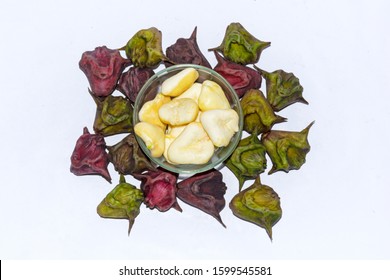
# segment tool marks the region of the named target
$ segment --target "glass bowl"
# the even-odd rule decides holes
[[[137,134],[135,137],[141,148],[148,158],[158,166],[166,170],[183,175],[190,175],[206,171],[215,168],[219,168],[223,163],[232,153],[241,139],[243,127],[243,115],[239,99],[235,91],[226,79],[212,69],[198,65],[188,64],[181,64],[169,67],[158,72],[147,81],[138,93],[134,106],[133,121],[135,126],[140,121],[138,113],[145,102],[153,99],[160,91],[162,83],[168,78],[189,67],[195,68],[199,72],[199,77],[196,82],[202,83],[205,80],[210,80],[219,84],[225,93],[226,96],[231,105],[231,108],[237,112],[239,117],[239,131],[234,134],[228,146],[224,147],[216,148],[213,156],[206,164],[177,164],[177,165],[167,162],[164,156],[158,157],[152,157],[150,152],[141,138]]]

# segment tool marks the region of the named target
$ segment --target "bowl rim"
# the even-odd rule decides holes
[[[146,156],[157,166],[180,175],[192,175],[210,170],[214,168],[218,169],[228,157],[232,154],[239,143],[242,137],[243,126],[244,124],[242,106],[241,108],[240,99],[233,87],[221,74],[210,68],[204,66],[193,64],[179,64],[167,67],[157,72],[147,80],[147,81],[141,88],[138,93],[134,103],[133,118],[133,126],[136,125],[135,121],[139,122],[138,113],[143,104],[140,104],[141,100],[146,93],[148,88],[153,82],[170,73],[176,71],[178,72],[186,68],[190,68],[191,67],[208,73],[217,78],[233,93],[232,98],[236,104],[235,109],[239,116],[239,129],[234,136],[233,142],[231,145],[221,148],[229,148],[230,152],[214,161],[203,164],[191,164],[181,165],[181,164],[170,166],[165,164],[158,158],[150,156],[150,152],[141,138],[134,133],[137,142]],[[184,166],[190,166],[194,168],[180,169]]]

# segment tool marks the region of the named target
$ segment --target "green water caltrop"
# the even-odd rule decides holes
[[[270,131],[273,125],[277,123],[285,122],[287,118],[284,118],[275,114],[271,106],[261,90],[256,89],[252,89],[247,91],[243,97],[240,102],[243,111],[244,119],[244,130],[249,133],[258,135],[262,133]]]
[[[155,27],[151,27],[151,28],[139,30],[127,43],[125,47],[121,48],[125,50],[125,52],[128,59],[130,59],[134,66],[144,68],[146,67],[151,68],[155,68],[163,61],[167,59],[163,52],[162,47],[162,32]]]
[[[303,89],[299,80],[293,73],[289,73],[282,70],[277,70],[273,72],[267,72],[263,70],[260,70],[261,75],[263,76],[266,81],[266,88],[267,98],[269,102],[273,109],[277,112],[290,105],[297,102],[308,104],[308,102],[302,97]]]
[[[271,42],[263,42],[256,38],[251,34],[239,23],[230,23],[226,29],[225,35],[222,42],[220,46],[208,50],[215,50],[223,54],[225,58],[233,62],[245,65],[249,64],[253,64],[258,62],[262,51],[266,48],[270,46]]]
[[[235,195],[231,201],[229,206],[235,216],[244,220],[255,224],[260,227],[265,229],[270,239],[272,240],[272,227],[282,218],[282,210],[279,196],[271,187],[264,185],[260,182],[260,178],[258,175],[253,185]]]
[[[94,97],[95,102],[97,106],[95,118],[93,127],[95,132],[104,136],[108,136],[121,133],[128,133],[133,131],[132,118],[133,112],[133,108],[129,100],[121,96],[113,96],[111,95],[103,99],[101,99]]]
[[[306,155],[310,150],[310,146],[308,140],[308,134],[310,129],[314,122],[311,122],[306,128],[299,132],[284,131],[276,130],[271,131],[262,135],[261,141],[266,148],[267,153],[272,161],[273,165],[268,174],[271,174],[278,171],[283,171],[288,173],[291,170],[298,170],[306,161]]]
[[[233,173],[237,178],[239,182],[239,190],[241,190],[245,181],[252,179],[256,179],[258,175],[264,172],[267,167],[266,154],[265,148],[260,141],[256,134],[253,134],[245,138],[240,141],[237,147],[232,154],[228,159],[225,164]]]
[[[125,219],[129,220],[128,234],[129,234],[136,218],[140,212],[140,206],[144,199],[143,192],[139,189],[132,185],[126,182],[124,177],[125,176],[121,175],[119,184],[109,193],[97,207],[97,212],[102,218]]]

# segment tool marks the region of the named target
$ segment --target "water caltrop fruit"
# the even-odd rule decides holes
[[[133,108],[129,100],[121,96],[115,96],[111,95],[103,99],[98,98],[94,97],[95,102],[97,106],[95,118],[93,127],[95,132],[104,136],[108,136],[116,134],[124,133],[128,133],[133,131],[132,119],[133,113]]]
[[[226,166],[230,169],[237,178],[239,182],[239,190],[241,190],[245,181],[252,179],[256,179],[259,175],[264,172],[267,166],[266,155],[266,150],[255,133],[241,140],[236,148],[226,162]]]
[[[208,50],[215,50],[222,53],[226,59],[236,63],[245,65],[249,64],[253,64],[258,62],[262,51],[266,48],[270,46],[270,42],[263,42],[256,38],[251,34],[239,23],[230,23],[226,29],[225,35],[222,42],[220,46]]]
[[[144,203],[151,209],[155,208],[161,212],[165,212],[172,208],[173,208],[181,212],[182,210],[177,202],[176,195],[177,189],[176,184],[178,175],[164,170],[160,168],[155,169],[157,170],[150,171],[140,174],[135,174],[134,177],[139,180],[141,180],[141,188],[144,193],[145,197]]]
[[[218,64],[214,68],[214,70],[224,77],[232,86],[235,91],[240,98],[250,89],[259,89],[261,85],[262,78],[259,72],[252,68],[236,63],[230,61],[221,56],[218,52],[214,51]]]
[[[223,176],[221,172],[215,169],[212,169],[208,171],[196,174],[183,180],[177,184],[178,191],[177,192],[177,197],[181,200],[190,205],[199,209],[212,216],[225,227],[226,227],[222,221],[220,213],[225,207],[225,200],[224,196],[226,192],[227,188],[223,180]]]
[[[106,144],[103,136],[98,134],[90,134],[87,128],[88,127],[84,127],[83,134],[79,137],[77,141],[71,157],[71,164],[70,171],[74,174],[78,176],[87,175],[100,175],[104,178],[111,183],[111,178],[107,168],[109,161],[108,155],[106,151]]]
[[[150,161],[142,151],[139,146],[135,138],[134,134],[129,134],[123,139],[118,143],[112,146],[107,146],[109,153],[109,158],[111,163],[113,164],[116,171],[123,175],[131,175],[141,173],[148,170],[155,170],[156,167]]]
[[[244,116],[244,130],[252,135],[254,133],[258,135],[262,133],[266,132],[270,130],[274,124],[286,121],[286,119],[282,117],[275,114],[267,99],[266,99],[261,90],[252,89],[247,91],[243,97],[240,101]]]
[[[121,57],[119,50],[114,50],[110,49],[105,46],[98,47],[93,51],[87,51],[83,53],[80,61],[79,62],[79,67],[85,74],[89,82],[91,88],[91,92],[94,96],[101,97],[105,97],[113,93],[116,87],[117,82],[120,77],[122,72],[129,63],[129,61]]]
[[[194,30],[189,39],[179,38],[176,43],[170,46],[166,50],[166,55],[170,61],[165,63],[169,66],[173,64],[171,63],[178,64],[190,64],[201,65],[210,68],[212,67],[200,50],[196,40],[197,32],[196,26]]]
[[[129,235],[133,225],[136,217],[140,214],[140,207],[144,199],[142,191],[134,186],[130,184],[125,181],[125,177],[121,174],[119,184],[104,198],[97,208],[97,212],[99,216],[103,218],[122,219],[127,219],[129,222],[128,233]]]
[[[135,67],[148,68],[156,68],[163,60],[167,60],[162,50],[162,35],[161,31],[154,27],[149,28],[140,30],[129,40],[124,48],[127,57],[128,57]]]
[[[229,206],[235,216],[249,222],[256,224],[256,225],[265,229],[270,239],[272,240],[272,227],[281,219],[282,213],[279,196],[271,187],[264,185],[260,182],[260,177],[257,177],[253,185],[235,195],[231,201]]]
[[[267,99],[272,107],[274,111],[279,111],[288,106],[294,103],[299,102],[305,104],[309,103],[302,97],[303,88],[300,83],[298,78],[292,73],[289,73],[282,70],[277,70],[270,73],[260,69],[261,75],[266,79],[266,87]]]
[[[121,75],[117,85],[117,89],[121,92],[133,103],[134,103],[139,92],[142,87],[146,82],[150,78],[154,75],[154,71],[150,68],[130,67],[128,71],[125,72]]]
[[[291,170],[295,170],[299,169],[306,161],[306,155],[310,150],[310,146],[308,140],[308,134],[310,129],[314,122],[311,122],[306,128],[299,132],[284,131],[276,130],[272,130],[269,132],[262,135],[261,141],[266,148],[267,153],[270,157],[273,164],[272,169],[268,172],[271,174],[277,171],[281,171],[288,172]]]

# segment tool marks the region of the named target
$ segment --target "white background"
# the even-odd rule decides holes
[[[390,4],[386,0],[354,1],[329,0],[325,1],[273,1],[269,0],[211,1],[103,1],[99,0],[77,1],[20,1],[2,0],[0,4],[0,128],[1,179],[0,192],[0,259],[245,259],[390,259],[390,241],[389,126],[390,114],[388,108],[390,90],[389,19]],[[188,38],[197,25],[199,46],[214,66],[216,61],[207,49],[220,45],[227,25],[232,22],[239,22],[256,37],[272,44],[263,53],[257,66],[266,70],[283,69],[298,76],[304,88],[304,96],[311,105],[296,104],[280,112],[289,121],[274,128],[299,131],[315,120],[308,138],[312,148],[305,164],[299,171],[262,176],[262,182],[273,187],[281,197],[283,217],[274,228],[274,238],[271,243],[263,229],[234,217],[227,206],[221,213],[226,229],[208,215],[181,202],[183,214],[173,210],[163,213],[143,207],[128,238],[126,220],[102,220],[96,213],[96,207],[119,180],[111,164],[112,186],[98,176],[78,177],[69,172],[71,152],[85,125],[91,130],[96,107],[87,90],[88,84],[78,65],[82,52],[104,45],[113,48],[122,47],[138,30],[154,26],[162,31],[164,49],[181,37]],[[224,179],[228,187],[227,204],[238,190],[236,178],[224,167]],[[114,143],[120,139],[107,139],[108,144]],[[128,176],[128,181],[138,185],[138,182]]]

